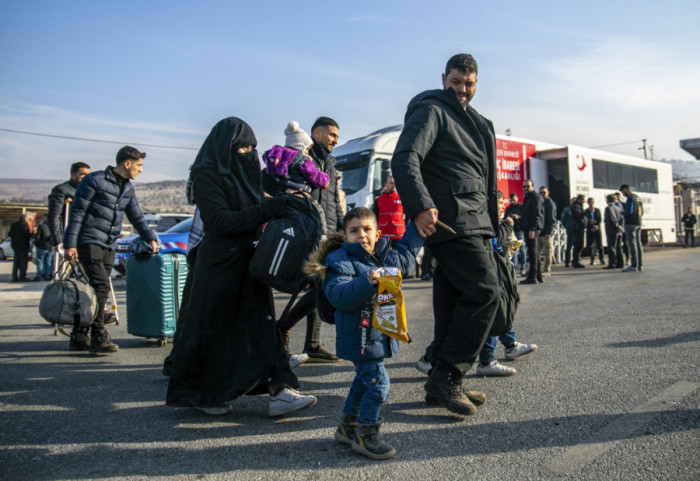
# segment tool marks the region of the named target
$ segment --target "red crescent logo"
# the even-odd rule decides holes
[[[577,155],[577,161],[576,166],[578,169],[578,170],[582,171],[586,168],[586,164],[585,159],[582,155]],[[580,158],[581,164],[580,166],[578,161]]]

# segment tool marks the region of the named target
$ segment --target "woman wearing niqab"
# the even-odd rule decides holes
[[[281,415],[313,405],[316,401],[313,396],[304,396],[293,390],[300,385],[289,365],[281,336],[275,325],[273,300],[270,288],[249,275],[248,266],[263,223],[284,215],[287,198],[267,198],[263,195],[261,168],[255,148],[257,141],[251,127],[239,118],[229,117],[216,124],[203,144],[190,171],[191,193],[200,212],[204,228],[204,237],[196,249],[193,275],[186,308],[181,311],[180,333],[173,352],[174,362],[167,394],[167,405],[196,407],[210,414],[225,414],[232,411],[232,401],[243,395],[270,393],[269,415]]]

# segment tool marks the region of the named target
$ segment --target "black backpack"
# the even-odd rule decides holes
[[[500,253],[494,252],[495,261],[498,270],[500,297],[497,312],[490,331],[489,336],[501,336],[506,334],[512,329],[520,298],[517,287],[515,271],[513,264],[509,259]]]
[[[295,200],[287,205],[285,217],[275,219],[267,223],[250,262],[249,269],[252,276],[271,287],[281,292],[296,294],[310,281],[307,275],[303,271],[302,266],[314,249],[318,246],[322,233],[320,214],[307,195],[302,197],[292,194],[283,194],[293,196]]]

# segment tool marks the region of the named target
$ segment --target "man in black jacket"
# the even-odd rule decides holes
[[[602,244],[602,234],[601,227],[603,223],[602,215],[600,209],[596,208],[594,198],[589,197],[587,201],[589,206],[585,211],[586,223],[586,245],[590,252],[591,265],[595,265],[595,254],[598,252],[601,264],[604,264],[604,252]]]
[[[526,279],[520,282],[522,284],[536,284],[544,282],[539,253],[539,234],[544,227],[545,222],[544,217],[543,198],[536,192],[532,180],[528,179],[523,184],[524,196],[521,223],[523,230],[527,247],[528,262],[529,266]]]
[[[145,242],[149,243],[152,251],[157,252],[157,236],[150,228],[142,214],[135,196],[135,190],[130,181],[136,178],[142,171],[143,160],[146,154],[126,145],[116,155],[116,167],[109,166],[104,170],[87,175],[78,186],[70,212],[69,224],[64,237],[65,257],[70,258],[78,257],[85,270],[96,295],[98,306],[98,314],[91,326],[91,335],[89,344],[85,338],[86,333],[74,325],[69,350],[88,350],[93,354],[108,354],[118,351],[118,345],[111,343],[104,327],[105,315],[104,308],[109,292],[109,277],[114,261],[115,254],[113,247],[121,231],[122,222],[125,214]]]
[[[583,204],[586,197],[582,194],[578,194],[571,206],[572,228],[571,228],[574,239],[572,266],[575,268],[586,268],[581,262],[581,252],[583,248],[583,244],[586,225],[586,218],[584,213]]]
[[[443,89],[425,91],[412,99],[408,106],[403,129],[392,158],[392,171],[407,217],[412,219],[438,264],[434,274],[433,298],[435,323],[435,343],[432,358],[433,369],[425,386],[428,402],[437,402],[453,412],[468,415],[476,414],[475,404],[486,402],[483,393],[461,390],[462,378],[474,363],[487,337],[496,312],[499,298],[499,284],[490,240],[498,229],[498,218],[495,135],[492,123],[477,112],[469,103],[476,90],[477,64],[470,54],[457,54],[448,61],[442,79]],[[438,213],[441,220],[449,229],[438,226]]]
[[[48,208],[47,221],[51,236],[51,243],[58,251],[62,250],[63,237],[65,221],[66,205],[69,201],[72,202],[76,189],[83,178],[90,173],[90,166],[82,162],[76,162],[71,165],[70,172],[70,179],[53,187],[48,197]]]
[[[614,269],[619,267],[622,257],[621,238],[624,231],[624,222],[621,209],[616,204],[616,197],[612,194],[606,195],[607,204],[604,215],[604,223],[608,248],[608,265],[603,269]]]
[[[30,281],[26,276],[28,264],[29,251],[31,250],[31,241],[32,233],[27,222],[27,214],[22,214],[17,221],[12,224],[9,231],[9,235],[11,239],[11,246],[14,252],[11,282]]]
[[[313,143],[309,149],[308,153],[316,168],[328,174],[331,181],[327,187],[311,190],[311,197],[319,203],[325,216],[326,234],[341,230],[344,213],[339,198],[335,159],[331,154],[339,139],[339,127],[336,121],[328,117],[318,117],[312,126],[311,131],[311,136]],[[327,363],[340,362],[339,358],[324,348],[320,342],[320,337],[322,322],[316,308],[307,315],[307,329],[303,352],[308,355],[310,362]],[[278,326],[282,331],[287,343],[289,330],[299,321],[298,312],[307,311],[311,303],[315,304],[315,295],[313,289],[305,294],[290,312],[284,325]]]
[[[543,276],[549,276],[551,273],[551,268],[553,248],[553,241],[557,219],[556,213],[557,207],[554,201],[550,197],[548,187],[542,186],[538,189],[543,201],[544,219],[544,226],[539,236],[540,250],[543,261],[542,270]]]
[[[687,211],[684,215],[681,220],[683,222],[685,235],[685,245],[684,243],[683,248],[687,247],[689,243],[689,237],[691,241],[693,249],[695,246],[695,237],[694,232],[697,221],[696,217],[693,213],[691,207],[688,207]]]

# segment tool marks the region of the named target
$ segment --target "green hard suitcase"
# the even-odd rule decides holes
[[[139,260],[134,256],[130,257],[127,263],[126,288],[127,320],[127,332],[133,335],[157,340],[160,346],[164,346],[168,339],[174,336],[188,268],[185,255],[176,253],[150,255],[147,260]]]

